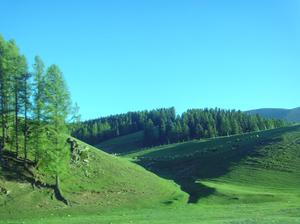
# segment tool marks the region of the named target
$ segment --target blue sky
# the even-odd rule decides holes
[[[84,119],[137,110],[175,106],[178,112],[191,108],[215,107],[240,109],[244,110],[265,107],[274,107],[291,108],[299,106],[300,60],[300,0],[253,0],[249,1],[215,0],[180,1],[170,0],[133,1],[129,0],[95,1],[88,0],[66,1],[1,0],[0,32],[7,39],[14,38],[32,65],[35,54],[41,55],[47,65],[54,63],[60,66],[64,74],[74,101],[78,102]]]

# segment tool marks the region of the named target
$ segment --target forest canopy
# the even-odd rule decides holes
[[[175,107],[151,110],[147,111],[129,112],[124,114],[114,115],[97,119],[85,121],[72,126],[72,135],[82,140],[91,144],[97,144],[108,139],[129,134],[139,131],[143,131],[144,135],[143,146],[149,146],[186,141],[192,139],[198,139],[232,135],[281,127],[287,124],[287,121],[263,118],[258,115],[250,115],[241,111],[231,110],[226,110],[217,108],[213,109],[190,109],[180,115],[176,115]]]

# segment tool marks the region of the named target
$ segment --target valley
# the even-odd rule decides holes
[[[88,145],[90,157],[89,168],[85,168],[83,164],[72,169],[68,177],[62,178],[62,189],[73,204],[69,207],[51,198],[51,191],[44,189],[32,190],[31,186],[25,182],[8,181],[2,179],[0,183],[1,189],[6,189],[11,192],[7,196],[1,195],[2,205],[0,210],[2,219],[0,223],[18,223],[20,219],[27,223],[55,223],[148,223],[150,219],[152,223],[172,223],[180,221],[186,223],[264,223],[300,223],[299,213],[300,209],[300,126],[296,125],[282,128],[233,136],[202,140],[196,140],[151,148],[138,151],[134,153],[123,154],[121,158],[104,153]],[[133,163],[137,163],[149,171],[144,170]],[[84,176],[88,169],[90,176]],[[52,214],[45,219],[45,214]],[[25,207],[18,207],[21,203]],[[32,208],[36,211],[31,214]]]

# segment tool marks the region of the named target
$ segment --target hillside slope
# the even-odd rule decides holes
[[[111,153],[115,153],[119,154],[131,152],[135,151],[144,147],[143,145],[143,141],[144,137],[143,131],[139,131],[134,133],[118,137],[113,138],[102,142],[96,145],[95,146],[95,147],[103,150],[106,152]]]
[[[247,113],[248,113],[253,115],[258,114],[263,117],[268,118],[279,119],[286,120],[292,122],[300,122],[300,107],[292,109],[267,108],[265,108],[247,111]]]
[[[11,197],[12,201],[6,200],[6,206],[0,207],[0,223],[81,223],[116,223],[120,224],[137,223],[156,223],[163,224],[186,223],[194,224],[199,223],[217,224],[222,223],[230,224],[245,223],[264,223],[289,224],[300,223],[300,126],[292,126],[283,128],[241,135],[197,141],[197,140],[153,148],[126,155],[123,159],[110,156],[100,151],[100,154],[92,149],[95,160],[89,164],[97,163],[96,168],[102,171],[101,175],[93,168],[89,173],[93,179],[85,179],[84,172],[77,168],[72,171],[68,180],[63,180],[64,192],[73,202],[72,207],[67,207],[55,200],[49,200],[51,192],[39,189],[34,191],[20,182],[17,191],[14,192],[15,182],[6,180],[3,186],[18,195],[20,202],[15,196]],[[169,182],[162,180],[138,167],[123,160],[132,160],[159,175],[176,181],[190,196],[187,204],[187,195],[180,192],[178,188]],[[27,218],[18,218],[19,213],[14,213],[13,209],[20,210],[25,206],[17,202],[30,204],[33,199],[39,202],[31,206],[35,212],[28,212]],[[105,185],[99,189],[110,189],[105,191],[94,191],[101,184]],[[118,189],[132,189],[128,194]],[[41,211],[46,211],[44,216],[35,216]],[[117,175],[112,184],[110,176],[114,174]],[[102,181],[93,181],[98,176]],[[79,181],[78,176],[82,176],[83,182]],[[101,158],[103,165],[95,158]],[[77,179],[72,182],[72,175]],[[135,172],[129,172],[133,168]],[[72,189],[71,193],[66,189]],[[115,162],[120,163],[118,167]],[[125,167],[136,167],[128,169]],[[2,194],[6,194],[4,189]],[[7,212],[11,213],[10,217]]]
[[[278,200],[284,202],[284,195],[276,196],[276,192],[278,193],[295,194],[299,200],[300,190],[300,125],[253,133],[221,138],[211,139],[204,141],[192,141],[184,143],[163,146],[127,155],[130,158],[155,173],[162,176],[176,181],[184,190],[190,194],[190,202],[195,203],[199,202],[200,204],[208,198],[215,198],[214,202],[218,201],[226,203],[241,202]]]
[[[71,214],[79,211],[89,213],[110,209],[111,210],[124,207],[128,208],[147,207],[163,205],[167,202],[172,202],[185,203],[187,199],[187,195],[180,190],[175,184],[160,178],[139,166],[124,159],[107,154],[95,148],[80,142],[81,146],[86,148],[88,157],[79,163],[70,165],[70,171],[61,177],[61,187],[65,197],[71,202],[71,206],[67,206],[60,201],[56,200],[52,189],[46,186],[41,186],[34,188],[27,179],[20,174],[21,166],[14,165],[4,166],[0,169],[0,217],[12,217],[25,216],[31,214],[34,209],[35,215],[40,214],[64,214],[67,212]]]

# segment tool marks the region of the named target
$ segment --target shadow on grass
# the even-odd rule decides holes
[[[206,197],[212,194],[216,191],[215,189],[204,185],[200,183],[196,183],[196,181],[192,179],[193,180],[188,180],[182,180],[178,181],[178,184],[181,184],[181,189],[189,194],[189,198],[188,203],[197,203],[200,198]]]
[[[263,157],[264,155],[260,153],[260,149],[265,146],[271,144],[275,144],[281,141],[281,135],[287,132],[299,130],[299,126],[292,126],[292,127],[276,129],[258,133],[251,133],[243,135],[232,136],[227,138],[220,138],[203,142],[191,142],[187,143],[186,147],[193,147],[192,150],[186,148],[187,154],[183,153],[184,148],[184,144],[176,145],[167,149],[160,151],[151,152],[138,158],[136,162],[150,171],[164,178],[174,180],[177,184],[181,186],[181,189],[189,194],[189,203],[196,203],[200,199],[208,196],[214,193],[215,189],[211,188],[199,183],[199,180],[210,179],[217,178],[227,174],[232,169],[234,165],[239,164],[245,157]]]
[[[28,167],[35,165],[32,161],[28,160],[21,159],[16,157],[15,153],[9,151],[3,150],[2,152],[1,150],[0,161],[0,165],[2,172],[3,177],[7,180],[9,181],[24,182],[28,182],[32,184],[33,184],[34,180],[33,175],[30,171]]]
[[[35,177],[33,169],[35,164],[33,161],[21,159],[22,158],[17,158],[16,154],[12,152],[4,150],[1,151],[0,160],[1,175],[8,181],[13,181],[22,183],[27,182],[25,183],[30,183],[33,189],[36,187],[39,188],[43,188],[50,189],[54,191],[54,194],[57,200],[61,201],[66,204],[70,203],[63,197],[61,192],[57,185],[53,185],[46,183],[42,182]]]

